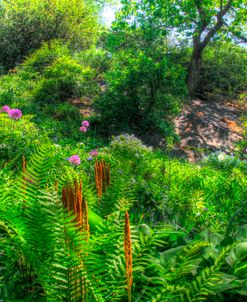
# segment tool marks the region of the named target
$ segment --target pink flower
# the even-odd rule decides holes
[[[21,118],[22,117],[22,113],[20,109],[10,109],[8,112],[9,117],[12,119],[16,120]]]
[[[86,120],[82,122],[82,126],[87,127],[89,127],[90,123]]]
[[[96,150],[92,150],[91,152],[90,150],[90,155],[93,156],[97,156],[98,155],[98,151]]]
[[[9,106],[5,105],[2,107],[2,112],[8,113],[11,109]]]
[[[70,157],[66,159],[72,164],[75,165],[80,165],[81,161],[79,156],[77,155],[73,155]]]
[[[79,129],[81,130],[79,131],[86,132],[87,132],[87,128],[85,126],[81,126]]]

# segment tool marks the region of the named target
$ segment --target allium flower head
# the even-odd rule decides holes
[[[8,112],[9,117],[12,119],[16,120],[21,118],[22,116],[22,111],[19,109],[10,109]]]
[[[220,153],[218,156],[218,160],[220,161],[224,161],[226,158],[226,154],[224,153]]]
[[[71,164],[76,165],[80,165],[81,161],[79,156],[77,155],[73,155],[67,159]]]
[[[87,127],[89,127],[90,123],[86,120],[82,122],[82,126]]]
[[[11,109],[9,106],[5,105],[3,106],[1,111],[4,112],[8,113]]]
[[[87,132],[87,128],[84,126],[82,126],[79,128],[81,132]]]
[[[96,150],[92,150],[91,152],[90,150],[90,155],[93,156],[97,156],[98,155],[98,151]]]

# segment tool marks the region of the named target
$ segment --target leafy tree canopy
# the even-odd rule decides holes
[[[219,38],[223,36],[229,39],[234,37],[242,41],[247,41],[244,35],[246,31],[247,4],[246,0],[240,0],[236,1],[230,0],[174,0],[170,1],[150,0],[136,0],[132,1],[122,0],[122,8],[118,16],[118,20],[115,24],[114,29],[118,31],[141,30],[145,33],[144,37],[151,40],[166,36],[170,33],[174,36],[176,36],[183,40],[187,40],[193,47],[193,51],[191,59],[188,83],[191,95],[195,94],[199,81],[200,73],[201,69],[202,53],[205,48],[213,38]]]

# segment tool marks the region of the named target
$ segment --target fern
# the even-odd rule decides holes
[[[128,296],[126,280],[126,267],[124,249],[124,218],[126,209],[130,211],[130,237],[133,262],[133,283],[131,289],[132,301],[173,301],[207,301],[226,292],[245,294],[245,279],[246,273],[245,254],[237,258],[238,252],[237,248],[244,248],[243,241],[221,248],[223,237],[215,235],[214,241],[212,235],[204,234],[192,240],[186,232],[177,231],[176,227],[166,226],[156,226],[155,230],[144,224],[134,224],[138,219],[134,217],[136,200],[131,189],[131,184],[125,176],[119,182],[113,176],[112,184],[103,195],[98,206],[95,189],[90,184],[86,175],[77,172],[69,167],[59,179],[56,168],[57,163],[53,153],[53,147],[47,143],[40,146],[28,162],[25,170],[19,175],[0,172],[0,210],[0,297],[5,301],[65,301],[72,302],[83,301],[88,302],[127,301]],[[64,208],[61,198],[62,187],[82,178],[83,184],[83,194],[89,205],[89,222],[91,229],[90,236],[75,221],[75,216]]]
[[[78,279],[86,280],[85,276],[85,272],[79,256],[81,249],[82,234],[78,232],[77,228],[73,222],[73,217],[66,213],[56,192],[49,193],[49,188],[53,179],[50,174],[53,162],[50,158],[51,150],[50,146],[45,145],[40,147],[37,152],[31,159],[26,172],[20,178],[17,184],[9,194],[11,199],[18,205],[17,208],[2,210],[0,214],[1,223],[5,231],[4,235],[5,241],[3,253],[2,257],[5,258],[13,247],[16,255],[15,261],[20,263],[21,259],[25,259],[26,264],[25,271],[30,270],[29,282],[31,291],[39,296],[46,296],[49,301],[57,301],[58,295],[62,300],[71,297],[76,297],[74,301],[78,298]],[[0,199],[0,204],[4,204],[6,196],[1,194]],[[72,272],[75,267],[79,268],[75,277]],[[9,299],[10,291],[3,294]],[[72,287],[71,284],[77,284],[77,287]],[[70,246],[66,243],[70,242]],[[73,245],[73,249],[69,248]]]

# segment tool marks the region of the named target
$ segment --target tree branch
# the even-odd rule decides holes
[[[220,11],[222,11],[223,7],[223,0],[221,0],[220,3]]]
[[[198,31],[198,38],[200,42],[201,35],[203,32],[207,27],[210,22],[211,17],[207,20],[205,12],[202,5],[201,4],[201,0],[194,0],[194,3],[197,9],[199,16],[199,18],[201,22],[201,27]]]
[[[203,50],[210,41],[210,40],[220,28],[224,25],[224,21],[223,18],[225,15],[230,9],[232,5],[233,0],[228,0],[227,4],[224,6],[216,16],[217,20],[215,25],[209,31],[200,45],[200,49]]]
[[[235,32],[232,33],[234,37],[239,39],[240,40],[245,43],[247,43],[247,38],[243,36],[239,36],[235,34],[233,33]]]
[[[230,31],[230,32],[232,35],[234,37],[240,40],[242,40],[242,42],[247,43],[247,38],[241,35],[236,34],[234,31]],[[229,28],[229,24],[228,26],[227,22],[224,22],[224,25],[228,28]]]

